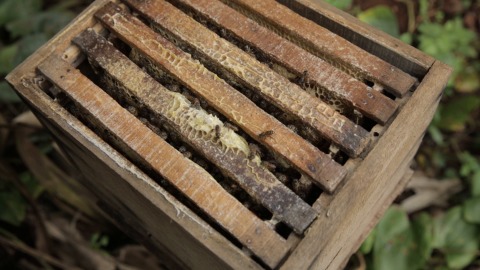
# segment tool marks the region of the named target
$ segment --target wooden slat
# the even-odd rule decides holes
[[[376,146],[362,162],[351,176],[352,180],[359,179],[363,181],[348,181],[333,198],[326,215],[320,215],[314,224],[310,227],[309,232],[282,267],[282,269],[338,269],[344,258],[350,254],[352,245],[357,245],[356,240],[351,239],[359,237],[359,232],[364,233],[366,227],[371,226],[371,222],[378,213],[371,209],[378,209],[384,203],[381,199],[389,196],[395,189],[397,182],[392,182],[391,178],[398,168],[413,157],[412,149],[423,135],[434,114],[444,88],[452,71],[449,67],[439,62],[435,62],[409,101],[392,123],[389,128],[377,142]]]
[[[301,15],[319,24],[365,50],[398,67],[404,71],[416,77],[423,77],[434,62],[434,58],[425,54],[417,49],[361,21],[351,15],[336,8],[326,2],[317,0],[277,0]]]
[[[204,269],[208,270],[241,269],[263,269],[229,240],[216,231],[198,216],[186,207],[123,156],[52,99],[32,82],[27,79],[21,84],[16,84],[16,89],[20,92],[41,122],[50,132],[76,170],[79,181],[95,194],[98,205],[110,219],[117,226],[130,237],[143,244],[159,258],[170,269]],[[36,64],[30,67],[36,69]]]
[[[251,136],[288,161],[303,173],[307,175],[328,192],[332,192],[344,177],[346,173],[345,169],[334,161],[328,156],[294,133],[274,118],[263,111],[247,98],[238,92],[227,83],[205,68],[187,54],[182,51],[150,29],[135,18],[125,13],[118,13],[113,5],[109,5],[96,14],[113,32],[131,46],[141,52],[152,62],[157,64],[173,76],[177,78],[191,90],[202,97],[213,107],[231,120]],[[262,138],[258,135],[269,130],[275,131],[270,136]]]
[[[248,13],[257,20],[261,20],[275,28],[279,32],[292,38],[291,40],[321,57],[324,56],[335,62],[352,69],[360,75],[374,82],[378,82],[394,95],[401,97],[410,90],[415,83],[416,79],[390,64],[350,43],[344,39],[313,22],[301,16],[279,3],[273,0],[266,0],[262,1],[252,0],[221,0],[236,8]]]
[[[121,95],[135,105],[145,106],[156,119],[162,119],[164,124],[179,135],[182,139],[218,167],[227,175],[237,182],[241,187],[268,209],[279,219],[287,224],[298,233],[302,233],[315,218],[315,213],[310,206],[282,184],[266,169],[254,160],[248,159],[249,153],[248,146],[244,140],[230,129],[223,126],[222,121],[200,109],[195,108],[188,100],[179,93],[171,92],[161,85],[117,50],[107,41],[92,30],[87,30],[73,40],[88,56],[94,63],[104,69],[107,75],[120,85],[121,89],[116,94]],[[217,135],[216,129],[220,129],[220,135]],[[131,100],[138,100],[138,105]]]
[[[288,250],[285,240],[278,235],[232,196],[224,190],[208,172],[188,159],[158,136],[121,106],[100,88],[67,63],[53,55],[39,66],[39,70],[52,82],[66,93],[80,107],[89,115],[89,119],[100,128],[108,130],[124,147],[129,148],[154,170],[159,173],[200,207],[206,213],[233,235],[243,244],[273,268],[285,255]]]
[[[170,4],[164,1],[153,1],[127,0],[126,2],[150,20],[154,22],[156,26],[174,36],[177,41],[185,46],[189,46],[199,53],[218,68],[232,75],[232,79],[236,79],[240,83],[251,89],[255,90],[266,99],[274,104],[283,111],[288,112],[316,130],[324,137],[330,140],[350,155],[355,157],[362,153],[368,143],[368,133],[361,127],[354,124],[348,119],[341,115],[327,104],[320,100],[312,97],[298,86],[289,81],[232,44],[221,38],[216,34]]]
[[[308,84],[323,87],[322,91],[326,92],[331,91],[334,96],[345,101],[365,115],[384,125],[396,110],[397,106],[395,102],[387,97],[376,91],[342,71],[334,67],[320,58],[313,55],[284,38],[280,36],[219,1],[201,0],[176,0],[174,1],[187,6],[195,12],[200,14],[218,27],[228,30],[232,34],[238,39],[248,44],[252,48],[259,50],[268,58],[287,67],[290,71],[298,76],[307,70],[308,78]]]

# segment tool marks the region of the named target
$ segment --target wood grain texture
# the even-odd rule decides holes
[[[303,84],[309,85],[315,93],[343,101],[352,107],[381,124],[385,124],[398,107],[395,102],[347,74],[321,59],[309,53],[288,40],[280,36],[219,1],[199,0],[175,0],[174,2],[187,7],[195,13],[200,14],[210,22],[220,28],[225,29],[236,38],[246,43],[252,48],[262,52],[265,57],[285,67],[296,76],[301,76],[305,71],[308,75]]]
[[[375,147],[363,161],[352,175],[350,179],[362,179],[357,181],[348,181],[345,185],[335,196],[327,209],[328,215],[320,215],[314,224],[310,228],[306,236],[281,268],[286,269],[333,269],[340,264],[351,250],[351,245],[356,243],[351,241],[351,237],[357,237],[359,231],[364,232],[377,212],[371,212],[371,208],[378,204],[382,194],[388,194],[394,190],[397,183],[392,182],[390,178],[411,151],[411,146],[418,142],[426,129],[432,118],[443,89],[447,82],[451,69],[440,62],[436,62],[405,106],[385,133],[379,140]]]
[[[283,111],[287,112],[315,130],[323,137],[331,141],[341,149],[351,156],[355,157],[361,154],[368,144],[368,132],[334,110],[331,106],[320,100],[313,98],[297,85],[292,83],[229,42],[221,38],[216,34],[170,4],[164,1],[152,1],[128,0],[127,3],[154,23],[156,27],[166,32],[180,44],[190,48],[198,53],[223,72],[230,74],[231,78],[250,89],[255,91]]]
[[[83,183],[99,198],[99,204],[131,237],[145,244],[159,256],[169,256],[161,260],[172,269],[263,269],[258,264],[152,180],[120,154],[56,103],[37,87],[38,75],[35,69],[46,58],[56,53],[75,65],[81,61],[78,48],[71,44],[71,39],[88,27],[101,27],[92,16],[109,0],[98,0],[77,19],[7,76],[8,80],[51,132],[70,158],[84,175]],[[289,244],[294,245],[300,240],[299,245],[283,265],[283,269],[340,269],[349,254],[353,252],[384,210],[388,201],[399,191],[406,178],[399,182],[397,176],[401,174],[408,158],[416,148],[411,146],[418,142],[434,111],[435,100],[448,76],[450,70],[440,63],[433,64],[433,59],[363,24],[356,26],[357,20],[314,0],[279,0],[283,3],[300,3],[307,9],[296,9],[309,19],[315,21],[374,55],[421,79],[426,74],[420,86],[411,97],[407,94],[404,107],[399,109],[399,114],[393,123],[389,123],[379,131],[381,137],[364,160],[355,160],[359,167],[354,166],[349,174],[344,186],[340,185],[332,195],[322,194],[325,203],[319,203],[319,220],[311,225],[303,240],[291,235]],[[266,129],[259,129],[256,135]]]
[[[359,20],[351,15],[336,8],[321,0],[279,0],[279,2],[287,6],[301,15],[317,23],[370,53],[403,70],[403,71],[416,77],[423,77],[428,71],[435,60],[417,49]]]
[[[337,35],[309,20],[300,16],[288,8],[273,0],[260,1],[252,0],[221,0],[224,2],[244,12],[249,14],[257,20],[263,20],[265,24],[269,24],[279,32],[291,37],[291,40],[301,46],[320,57],[327,57],[333,62],[340,64],[353,71],[356,75],[378,83],[393,94],[400,97],[407,93],[413,86],[416,80],[411,76],[397,68],[375,56],[370,54]]]
[[[15,86],[16,89],[52,134],[84,176],[82,183],[102,202],[108,204],[110,209],[116,210],[105,212],[122,227],[128,222],[130,229],[125,230],[128,235],[149,247],[159,256],[168,255],[163,261],[174,269],[263,269],[225,238],[146,175],[121,154],[115,150],[48,96],[28,77],[22,78]],[[36,67],[39,63],[32,65],[24,65],[27,73]]]
[[[99,66],[116,82],[120,83],[120,88],[115,94],[120,95],[136,107],[145,107],[152,115],[173,132],[177,133],[184,141],[218,167],[225,174],[240,185],[243,189],[275,215],[278,219],[283,221],[298,233],[302,233],[315,218],[315,212],[294,193],[277,180],[273,174],[254,160],[249,160],[249,150],[232,143],[237,142],[242,143],[242,139],[231,130],[223,126],[221,121],[202,110],[196,108],[181,94],[169,91],[117,50],[105,39],[91,30],[87,30],[73,40],[88,56],[94,64]],[[222,135],[216,138],[216,125],[222,129]],[[210,125],[211,121],[215,125]]]
[[[249,249],[273,269],[285,255],[288,250],[285,240],[278,235],[219,185],[214,178],[202,168],[184,156],[157,135],[117,103],[100,88],[67,63],[54,55],[41,64],[38,68],[48,79],[68,95],[87,114],[90,121],[99,128],[106,130],[119,141],[122,147],[134,152],[138,157],[130,157],[141,162],[156,171],[171,183]]]
[[[97,14],[106,25],[122,39],[158,66],[175,77],[190,89],[205,99],[212,106],[241,128],[253,138],[282,157],[303,173],[313,179],[316,183],[327,191],[332,192],[346,174],[345,169],[334,161],[327,155],[293,132],[277,120],[259,108],[252,102],[188,55],[135,19],[127,14],[117,12],[115,7],[111,5],[105,7],[101,12]],[[273,133],[266,138],[261,138],[259,134],[272,129]],[[138,33],[142,33],[142,38],[138,38]],[[111,19],[115,15],[115,20]]]

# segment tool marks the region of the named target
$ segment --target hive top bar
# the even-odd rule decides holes
[[[79,17],[10,74],[7,79],[59,142],[66,154],[83,175],[82,181],[98,198],[122,229],[157,253],[167,255],[166,266],[173,269],[329,269],[343,269],[346,259],[355,251],[386,209],[404,188],[411,176],[409,166],[435,110],[450,72],[449,68],[419,51],[364,24],[358,26],[356,18],[312,0],[96,0]]]

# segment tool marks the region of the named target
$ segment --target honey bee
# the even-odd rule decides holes
[[[226,127],[236,132],[239,130],[238,127],[228,122],[226,122],[224,123],[225,127]]]
[[[227,38],[228,36],[228,34],[226,30],[222,28],[220,31],[220,36],[224,38]]]
[[[262,156],[261,155],[261,151],[258,145],[250,143],[249,146],[250,152],[248,158],[250,160],[254,159],[256,155]]]
[[[220,139],[221,135],[221,129],[219,125],[216,125],[215,128],[215,139],[218,139],[216,140]]]
[[[251,56],[255,58],[255,56],[254,52],[250,46],[249,45],[245,45],[244,47],[244,51],[250,55]]]
[[[192,103],[193,108],[198,109],[202,108],[201,107],[201,105],[199,99],[195,98],[193,100],[193,105]]]
[[[303,71],[302,75],[297,79],[297,83],[303,87],[305,87],[308,80],[308,71],[306,70],[304,71]]]
[[[273,163],[268,161],[262,161],[261,164],[268,170],[272,172],[275,171],[276,167],[277,166]]]
[[[297,134],[298,131],[296,126],[294,125],[289,125],[287,127],[291,130],[293,130],[291,131]]]
[[[137,116],[138,116],[138,111],[136,107],[132,106],[128,106],[127,109],[132,115]]]
[[[263,140],[268,137],[274,134],[274,131],[272,130],[269,130],[265,131],[261,133],[258,135],[259,139]]]

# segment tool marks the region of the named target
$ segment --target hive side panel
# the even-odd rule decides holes
[[[303,16],[315,22],[336,33],[365,50],[394,65],[406,72],[418,77],[424,76],[433,63],[434,59],[420,51],[383,32],[360,21],[356,18],[320,0],[277,0]]]
[[[57,104],[51,101],[43,92],[30,90],[34,87],[25,85],[16,87],[27,101],[35,99],[35,104],[29,103],[33,111],[40,116],[44,123],[68,152],[84,175],[83,183],[95,194],[100,198],[104,209],[109,209],[108,213],[113,219],[126,224],[126,233],[144,243],[159,255],[164,254],[171,256],[173,269],[223,269],[238,268],[259,269],[259,266],[235,247],[206,223],[164,190],[113,149]],[[110,212],[111,208],[116,211]]]
[[[416,91],[374,148],[360,165],[343,188],[336,194],[324,215],[320,215],[305,237],[282,267],[284,269],[307,269],[311,267],[315,269],[336,269],[330,263],[336,260],[343,262],[341,254],[346,251],[350,253],[352,245],[356,244],[354,240],[359,230],[364,231],[377,213],[371,210],[379,201],[383,194],[392,192],[398,184],[390,179],[396,170],[409,154],[411,148],[422,136],[432,118],[451,71],[449,67],[439,62],[436,62]]]

